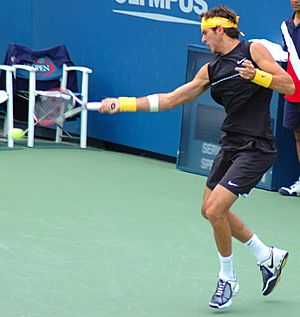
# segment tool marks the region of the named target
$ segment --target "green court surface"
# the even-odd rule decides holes
[[[199,207],[206,178],[177,170],[174,164],[138,156],[95,149],[81,150],[77,146],[59,145],[39,141],[34,149],[29,149],[19,143],[16,148],[8,150],[3,143],[0,147],[1,178],[0,237],[0,316],[7,317],[198,317],[222,314],[229,316],[299,317],[298,307],[300,302],[300,250],[299,246],[300,218],[300,198],[281,197],[278,193],[254,189],[248,199],[239,199],[234,209],[266,243],[290,250],[290,257],[278,288],[268,297],[261,296],[262,280],[254,258],[244,246],[234,241],[234,263],[240,286],[240,291],[229,310],[217,311],[208,307],[208,302],[215,289],[219,265],[210,225],[200,217]]]

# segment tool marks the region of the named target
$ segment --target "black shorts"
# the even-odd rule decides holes
[[[206,183],[207,187],[213,190],[217,184],[219,184],[226,188],[237,196],[241,195],[244,196],[248,194],[257,184],[265,173],[272,165],[276,157],[276,148],[274,140],[237,134],[225,134],[221,140],[221,146],[220,150],[216,156]]]

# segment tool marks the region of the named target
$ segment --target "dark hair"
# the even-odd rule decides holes
[[[221,17],[226,18],[231,21],[235,23],[236,23],[236,19],[237,15],[234,11],[223,5],[221,5],[205,12],[200,15],[200,18],[206,18]],[[224,31],[229,37],[238,39],[240,34],[240,31],[236,28],[224,28]]]

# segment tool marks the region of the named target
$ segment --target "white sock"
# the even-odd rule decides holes
[[[263,243],[257,236],[256,234],[253,234],[252,238],[248,240],[245,244],[252,252],[253,254],[256,258],[257,262],[261,263],[268,259],[270,256],[270,248]]]
[[[231,280],[235,280],[236,278],[233,269],[233,257],[232,255],[228,257],[223,257],[219,252],[218,254],[220,262],[220,266],[219,278],[225,281]]]

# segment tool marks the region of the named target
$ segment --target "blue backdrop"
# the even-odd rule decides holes
[[[142,96],[150,93],[170,91],[185,82],[188,44],[202,43],[199,28],[199,14],[207,9],[219,5],[220,1],[206,0],[89,0],[84,1],[64,0],[1,0],[0,23],[1,28],[0,47],[2,61],[10,41],[36,49],[41,49],[60,44],[66,45],[75,64],[89,67],[93,69],[90,82],[90,100],[97,100],[105,96]],[[112,116],[90,113],[89,136],[116,143],[176,157],[179,142],[181,121],[181,106],[176,109],[165,113],[151,114],[146,113],[122,114]],[[245,39],[264,38],[279,43],[281,42],[280,27],[281,21],[291,15],[290,1],[270,0],[259,1],[255,0],[225,0],[221,2],[234,9],[241,17],[240,28],[246,35]]]

